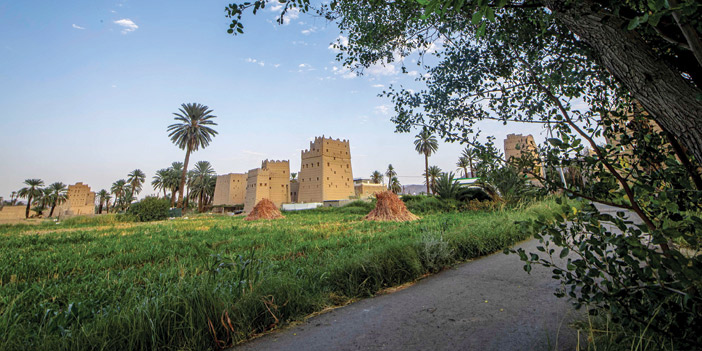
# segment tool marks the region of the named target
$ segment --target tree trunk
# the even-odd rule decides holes
[[[425,151],[424,156],[425,154],[425,174],[427,190],[427,195],[431,194],[430,191],[430,187],[428,169],[428,155]]]
[[[32,198],[31,194],[29,197],[28,195],[28,200],[26,208],[25,217],[26,219],[29,218],[29,214]]]
[[[106,202],[106,211],[109,215],[109,207],[110,203],[109,198]]]
[[[180,185],[178,199],[178,207],[182,209],[184,211],[185,209],[183,205],[183,193],[185,186],[186,176],[190,153],[191,151],[190,145],[188,145],[184,162]]]
[[[100,203],[98,209],[98,214],[102,214],[103,205],[104,201],[100,201]],[[53,212],[53,207],[52,210]]]
[[[54,212],[55,206],[56,208],[57,202],[59,200],[55,199],[52,205],[50,212],[49,217],[52,217]]]
[[[574,33],[590,45],[598,55],[597,59],[617,79],[650,114],[653,118],[674,136],[695,158],[697,162],[702,161],[702,102],[696,98],[702,94],[702,90],[696,88],[683,79],[680,73],[668,66],[664,61],[653,55],[653,51],[636,31],[625,30],[627,23],[620,18],[606,14],[593,12],[590,1],[544,0],[544,4],[554,13],[555,17]]]
[[[171,208],[175,207],[175,201],[177,190],[176,192],[175,188],[170,190],[172,191],[171,195]]]
[[[470,178],[474,178],[474,171],[472,157],[470,154],[468,158],[471,171],[470,172]]]

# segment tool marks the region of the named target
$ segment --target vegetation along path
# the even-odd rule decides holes
[[[583,318],[566,300],[555,297],[553,293],[559,286],[559,282],[551,278],[549,270],[535,265],[529,276],[524,272],[518,256],[496,253],[487,257],[459,265],[454,268],[429,277],[406,289],[358,302],[309,319],[301,325],[276,333],[270,334],[236,348],[237,351],[252,350],[575,350],[577,341],[576,331],[568,326],[573,320]],[[518,245],[528,252],[535,252],[538,240],[531,240]]]

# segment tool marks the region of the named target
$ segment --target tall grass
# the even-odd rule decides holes
[[[348,208],[286,213],[287,219],[268,222],[247,222],[238,217],[202,217],[147,224],[112,225],[108,223],[68,223],[38,228],[8,227],[0,230],[0,350],[48,349],[52,350],[135,349],[197,350],[222,348],[311,313],[356,297],[369,296],[384,288],[412,281],[443,266],[500,250],[527,237],[513,222],[539,216],[552,216],[557,206],[552,202],[542,202],[521,210],[441,214],[429,214],[419,221],[408,223],[381,223],[360,221],[366,210],[360,203]]]

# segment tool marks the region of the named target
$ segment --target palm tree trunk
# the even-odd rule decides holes
[[[171,189],[172,192],[171,197],[171,208],[175,207],[175,203],[176,195],[177,192],[175,188]]]
[[[468,158],[470,167],[471,170],[470,175],[471,179],[472,178],[474,177],[474,173],[472,157],[470,154]]]
[[[424,153],[425,157],[425,174],[427,190],[427,195],[431,194],[430,191],[430,187],[428,169],[428,154],[426,153]]]
[[[26,208],[25,216],[26,220],[29,216],[29,214],[32,198],[31,194],[29,197],[28,195],[28,200]]]
[[[464,177],[467,178],[468,178],[468,174],[467,169],[466,167],[463,167],[464,173]]]
[[[110,203],[108,199],[106,202],[106,211],[109,215],[109,207]]]
[[[50,212],[49,217],[52,217],[54,212],[54,210],[57,204],[57,199],[55,199],[52,205]]]
[[[98,214],[102,214],[103,205],[104,201],[101,200],[99,206],[98,210]]]
[[[183,205],[183,193],[185,186],[186,175],[189,161],[189,158],[191,150],[190,145],[188,145],[184,162],[181,179],[178,198],[178,207],[180,207],[184,212],[185,208]]]

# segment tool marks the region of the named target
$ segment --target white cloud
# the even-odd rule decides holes
[[[274,64],[273,67],[276,68],[280,67],[280,64]]]
[[[284,16],[283,23],[283,25],[287,25],[291,23],[295,19],[299,18],[299,13],[300,13],[299,9],[295,8],[289,8]]]
[[[72,24],[72,27],[76,29],[83,30],[86,28],[79,26],[75,24]]]
[[[331,43],[328,47],[328,49],[334,52],[339,52],[341,51],[334,47],[337,46],[348,46],[349,42],[348,37],[342,36],[344,35],[339,35],[334,42]]]
[[[304,35],[308,35],[312,33],[313,32],[309,29],[305,29],[307,30],[303,30],[300,32]]]
[[[373,85],[372,86],[372,87],[377,88],[384,88],[384,85],[382,84],[375,84]]]
[[[249,63],[257,64],[258,65],[262,67],[266,66],[265,65],[264,61],[262,61],[255,59],[251,58],[247,58],[245,61]]]
[[[122,32],[122,34],[126,34],[130,32],[132,32],[139,28],[139,26],[130,19],[119,19],[121,20],[114,21],[114,23],[122,27],[123,27]]]
[[[415,70],[408,72],[408,74],[410,77],[414,77],[418,76],[419,73]]]
[[[388,76],[395,75],[399,73],[399,71],[394,64],[375,64],[370,66],[366,69],[364,73],[371,75]]]
[[[312,67],[308,64],[303,63],[298,66],[300,68],[307,68]]]
[[[386,105],[379,105],[374,108],[374,113],[384,115],[388,115],[390,112],[390,108]]]
[[[352,72],[347,68],[342,66],[341,68],[337,67],[338,66],[334,66],[332,67],[332,71],[335,75],[339,75],[343,77],[341,78],[348,79],[352,79],[356,77],[357,75],[353,72]]]

